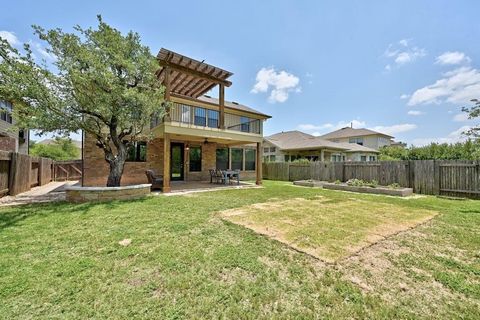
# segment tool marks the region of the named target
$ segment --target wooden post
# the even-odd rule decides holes
[[[261,185],[262,183],[262,158],[263,160],[262,153],[263,153],[262,144],[263,143],[259,142],[257,143],[256,162],[256,183],[257,185]]]
[[[171,191],[170,182],[170,173],[171,167],[170,160],[171,154],[170,156],[171,150],[170,138],[169,134],[165,133],[164,136],[164,153],[163,174],[163,186],[162,190],[165,194]]]
[[[170,69],[169,67],[165,67],[165,75],[164,84],[166,89],[165,90],[165,94],[164,96],[166,101],[170,101],[171,86],[170,79]]]
[[[225,93],[224,86],[225,85],[221,84],[219,86],[219,128],[221,129],[225,129],[225,114],[224,110],[225,102]]]
[[[440,169],[439,164],[440,164],[438,160],[433,160],[434,171],[433,184],[433,194],[436,195],[440,195]]]

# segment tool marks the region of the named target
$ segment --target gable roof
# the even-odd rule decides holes
[[[332,139],[345,138],[361,136],[374,135],[379,135],[390,138],[394,138],[395,137],[389,135],[371,130],[370,129],[362,128],[357,129],[349,127],[345,127],[340,129],[326,134],[321,136],[320,137],[324,139]]]
[[[348,152],[371,152],[378,153],[377,150],[351,143],[338,143],[323,139],[321,137],[317,137],[295,130],[293,131],[282,132],[263,138],[282,150],[308,150],[325,148]]]

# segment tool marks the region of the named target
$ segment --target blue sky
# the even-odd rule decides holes
[[[101,14],[106,22],[125,32],[133,30],[138,32],[155,55],[162,46],[234,72],[233,84],[226,92],[226,99],[246,104],[273,116],[265,125],[265,135],[288,130],[298,129],[314,134],[321,134],[353,122],[355,127],[368,127],[392,134],[399,140],[420,145],[431,141],[452,142],[462,139],[460,133],[474,123],[460,114],[461,106],[469,105],[470,98],[480,97],[480,24],[478,20],[479,1],[210,1],[19,1],[2,1],[1,6],[3,14],[0,24],[0,35],[9,36],[18,46],[23,42],[32,42],[38,56],[43,57],[43,46],[32,33],[31,24],[37,24],[47,28],[71,30],[73,25],[95,26],[97,14]]]

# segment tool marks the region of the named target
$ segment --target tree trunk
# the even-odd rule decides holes
[[[109,162],[110,168],[109,177],[108,175],[107,183],[107,187],[115,187],[120,186],[121,182],[121,180],[124,168],[125,160],[121,161],[120,160],[118,156],[117,158],[112,161]]]

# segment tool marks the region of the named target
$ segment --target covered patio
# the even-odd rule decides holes
[[[159,190],[153,191],[152,194],[178,195],[202,192],[235,189],[258,188],[263,188],[257,185],[253,182],[249,182],[241,181],[238,185],[237,183],[229,184],[219,184],[211,183],[207,181],[171,181],[170,185],[171,189],[171,193],[164,193]]]

